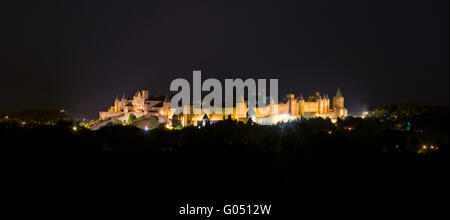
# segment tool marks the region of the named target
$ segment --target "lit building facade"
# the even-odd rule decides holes
[[[210,114],[193,114],[193,105],[185,106],[184,112],[192,112],[189,114],[182,113],[174,117],[180,121],[181,126],[192,125],[196,126],[201,125],[208,121],[208,123],[222,120],[229,117],[235,120],[247,122],[250,118],[253,122],[264,125],[269,125],[305,118],[320,117],[333,119],[347,117],[347,110],[344,106],[344,97],[338,87],[336,94],[331,101],[327,94],[321,96],[318,91],[312,96],[310,96],[305,100],[301,94],[297,97],[293,94],[287,94],[285,98],[276,105],[273,100],[264,106],[249,109],[246,101],[242,98],[232,107],[224,107],[221,114],[214,113]],[[165,123],[172,124],[174,116],[175,109],[170,108],[170,100],[168,95],[164,100],[154,100],[150,99],[148,90],[142,90],[136,92],[132,99],[127,99],[123,96],[122,99],[116,98],[114,102],[114,106],[111,106],[107,112],[100,112],[100,119],[105,120],[109,118],[119,120],[127,120],[130,114],[134,115],[136,118],[143,117],[150,117],[154,116],[158,117],[159,123]],[[231,114],[225,114],[225,112],[234,112]]]

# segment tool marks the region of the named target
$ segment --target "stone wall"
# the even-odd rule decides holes
[[[99,115],[101,120],[105,120],[109,118],[115,118],[123,116],[126,113],[122,112],[100,112]]]

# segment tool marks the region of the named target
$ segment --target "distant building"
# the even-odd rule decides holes
[[[205,119],[209,122],[219,121],[230,116],[235,120],[246,121],[251,118],[253,122],[265,125],[275,124],[279,122],[283,122],[312,117],[318,117],[334,119],[347,116],[347,110],[344,106],[344,98],[339,88],[333,98],[332,105],[329,96],[326,94],[322,96],[317,92],[312,96],[310,96],[305,100],[301,93],[297,98],[294,94],[287,94],[285,99],[276,105],[272,99],[266,106],[249,109],[245,99],[240,99],[232,109],[233,114],[226,115],[224,110],[222,114],[211,113],[213,114],[186,114],[182,113],[176,118],[181,121],[181,125],[185,126],[190,124],[195,126],[205,124]],[[137,117],[145,117],[158,116],[158,123],[169,123],[170,125],[175,110],[170,107],[170,100],[167,94],[164,100],[152,100],[149,96],[148,90],[142,90],[136,92],[132,99],[128,99],[123,96],[120,100],[117,96],[113,104],[107,112],[100,112],[100,119],[104,120],[110,118],[120,120],[127,120],[130,114],[132,114]],[[185,107],[190,107],[192,112],[192,105]]]
[[[129,114],[136,116],[137,118],[142,117],[149,117],[154,116],[158,117],[159,123],[168,123],[167,117],[163,117],[164,113],[169,110],[170,101],[167,96],[164,100],[152,100],[149,96],[149,90],[138,90],[135,94],[132,99],[127,99],[124,95],[120,100],[117,96],[114,102],[114,106],[112,106],[106,111],[101,111],[99,114],[101,120],[109,119],[110,118],[124,121],[128,120]],[[167,110],[160,112],[163,108]]]

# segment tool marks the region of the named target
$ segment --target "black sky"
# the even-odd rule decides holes
[[[375,105],[409,101],[427,104],[449,104],[449,0],[423,1],[198,1],[76,1],[15,1],[11,3],[0,3],[0,48],[1,98],[0,111],[13,111],[31,108],[65,108],[77,113],[83,113],[96,117],[98,110],[104,110],[113,103],[115,96],[125,93],[131,96],[138,88],[149,89],[150,93],[159,94],[168,91],[171,80],[181,77],[191,79],[193,69],[202,70],[204,78],[279,78],[280,95],[290,90],[308,95],[317,90],[322,93],[334,94],[339,85],[346,99],[346,106],[355,111],[360,110],[363,104]]]

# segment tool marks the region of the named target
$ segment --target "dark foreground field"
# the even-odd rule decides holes
[[[54,126],[23,126],[15,124],[2,123],[3,152],[2,157],[4,171],[3,180],[9,206],[16,215],[30,214],[61,218],[66,216],[91,217],[151,218],[157,215],[186,218],[178,215],[179,207],[188,204],[193,205],[222,206],[226,204],[272,204],[271,216],[255,216],[261,218],[295,215],[297,220],[311,214],[315,217],[336,216],[364,218],[369,217],[403,217],[424,214],[428,217],[444,211],[448,201],[448,132],[444,129],[436,129],[432,132],[420,132],[418,127],[407,130],[373,119],[350,119],[334,125],[327,120],[319,119],[268,127],[226,121],[203,128],[192,127],[177,131],[160,128],[146,132],[133,127],[119,126],[106,127],[95,132],[80,128],[75,131],[69,122],[61,122]],[[440,150],[422,150],[423,142],[433,142]],[[446,121],[432,124],[436,128],[447,127]],[[225,216],[217,213],[212,219]],[[205,216],[193,216],[204,220]]]
[[[9,159],[6,168],[10,175],[5,179],[14,204],[36,214],[47,216],[79,216],[94,215],[99,217],[121,215],[128,217],[139,215],[150,218],[155,215],[177,216],[178,207],[187,204],[212,205],[219,206],[225,204],[273,204],[272,216],[281,216],[294,215],[301,217],[310,214],[318,217],[338,215],[360,217],[358,216],[414,215],[418,213],[434,214],[443,210],[448,193],[448,176],[447,161],[385,154],[361,160],[308,160],[299,155],[283,153],[211,153],[207,154],[189,153],[113,153],[109,152],[89,155],[16,155]]]

